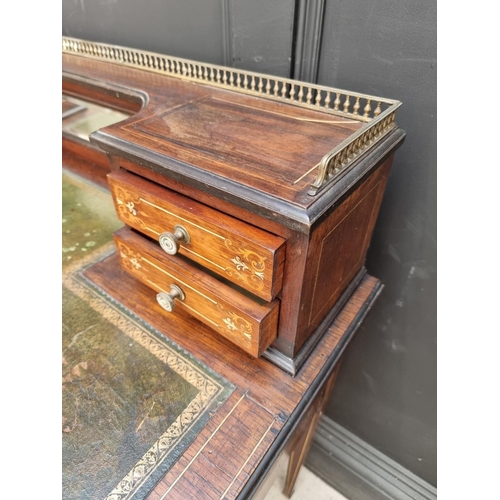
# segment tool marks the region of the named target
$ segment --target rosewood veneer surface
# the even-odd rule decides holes
[[[294,378],[265,359],[256,359],[238,350],[230,343],[189,315],[179,314],[169,323],[169,338],[235,385],[236,390],[214,415],[179,460],[165,475],[147,498],[157,500],[163,498],[184,500],[188,498],[249,498],[247,494],[257,488],[278,456],[287,449],[287,443],[314,398],[332,373],[343,351],[380,291],[380,281],[367,275]],[[150,288],[138,282],[121,268],[115,254],[86,270],[85,276],[153,326],[161,331],[164,319],[160,306],[156,304]],[[196,335],[185,335],[195,330]]]
[[[262,340],[253,341],[246,351],[188,313],[187,302],[170,315],[157,303],[155,289],[143,283],[147,281],[141,273],[131,274],[120,261],[123,255],[114,253],[83,271],[83,275],[103,292],[163,334],[236,387],[233,393],[217,408],[189,446],[147,495],[148,500],[201,498],[226,499],[263,498],[277,458],[300,448],[302,457],[317,419],[335,378],[340,356],[379,294],[383,285],[364,270],[364,262],[395,153],[406,134],[395,126],[364,153],[327,188],[312,196],[308,193],[321,159],[364,125],[361,121],[125,66],[64,53],[63,58],[63,94],[103,105],[132,115],[125,119],[91,133],[90,143],[63,137],[63,165],[103,185],[117,179],[133,179],[131,196],[140,192],[155,195],[149,201],[169,212],[183,206],[183,217],[201,226],[208,219],[211,232],[218,222],[230,238],[232,232],[260,246],[273,264],[262,290],[234,282],[256,299],[247,312],[262,325]],[[159,225],[155,215],[150,226],[118,231],[115,242],[130,245],[123,253],[140,249],[155,257],[155,268],[167,267],[169,260],[160,258],[154,237],[160,232],[174,229]],[[171,259],[189,285],[206,282],[206,297],[213,298],[219,292],[230,299],[232,292],[222,286],[218,291],[216,271],[209,279],[180,259]],[[202,241],[197,253],[223,269],[223,252]],[[136,206],[113,195],[117,208],[120,203],[133,212]],[[245,309],[249,302],[233,293],[234,303]],[[293,469],[287,488],[291,489],[298,469]],[[163,206],[170,193],[173,206]],[[297,457],[289,462],[294,467],[302,462]]]

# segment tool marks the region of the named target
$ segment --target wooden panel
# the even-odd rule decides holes
[[[340,222],[326,234],[321,242],[319,250],[320,254],[316,271],[315,285],[312,297],[312,305],[309,318],[309,323],[314,323],[331,308],[331,300],[345,284],[345,280],[353,273],[359,270],[364,261],[367,235],[366,228],[370,221],[370,216],[378,193],[377,186],[375,186]]]
[[[319,323],[332,307],[364,264],[369,245],[392,163],[392,155],[339,205],[313,233],[309,249],[308,263],[303,294],[304,305],[297,334],[296,349],[300,348]]]
[[[275,299],[272,303],[259,304],[191,265],[183,258],[167,255],[154,243],[125,227],[115,233],[114,237],[122,266],[130,273],[157,292],[171,293],[170,285],[174,284],[180,288],[185,295],[184,299],[175,299],[173,312],[164,311],[167,318],[178,311],[186,311],[253,356],[258,357],[276,337],[279,309],[279,300]]]
[[[224,213],[283,238],[286,240],[296,234],[293,230],[281,224],[275,220],[276,218],[271,219],[263,217],[256,212],[240,207],[223,199],[214,196],[205,190],[201,190],[175,180],[167,176],[162,175],[149,168],[137,164],[115,155],[110,155],[110,159],[116,167],[114,170],[121,168],[149,180],[204,204]]]
[[[85,77],[81,78],[76,77],[68,78],[63,75],[62,86],[63,93],[80,98],[87,99],[92,102],[124,112],[138,112],[146,102],[146,98],[131,90],[124,93],[124,88],[117,88],[112,85],[97,85],[93,82],[86,79]]]
[[[78,142],[62,137],[62,159],[63,167],[88,179],[98,184],[105,189],[109,188],[106,176],[110,171],[109,161],[105,153],[97,150],[89,143]]]
[[[303,174],[320,162],[324,154],[347,138],[360,127],[360,123],[352,120],[322,115],[315,111],[291,109],[283,105],[264,101],[256,102],[240,96],[222,96],[206,96],[157,113],[147,119],[139,118],[123,127],[133,133],[135,139],[154,140],[151,149],[161,144],[161,150],[170,156],[205,168],[210,164],[210,171],[252,186],[264,185],[275,189],[282,185],[292,186],[298,183]]]
[[[281,289],[282,283],[284,252],[284,240],[198,203],[192,200],[124,171],[111,172],[108,178],[118,215],[123,222],[156,240],[165,232],[173,233],[176,225],[184,226],[190,235],[190,243],[181,245],[178,252],[260,297],[266,300],[272,300]]]

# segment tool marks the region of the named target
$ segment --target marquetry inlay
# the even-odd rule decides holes
[[[212,309],[202,308],[206,311],[212,310],[211,314],[201,312],[200,308],[192,307],[183,301],[182,306],[188,309],[201,319],[220,330],[224,330],[231,337],[237,339],[245,344],[250,344],[252,339],[253,331],[252,323],[234,311],[223,305],[213,298],[194,287],[170,272],[162,266],[158,265],[149,258],[143,255],[118,241],[117,240],[116,244],[122,263],[126,269],[135,274],[140,276],[157,290],[166,293],[170,293],[163,286],[159,284],[152,273],[158,272],[166,276],[174,282],[180,284],[187,293],[194,292],[198,298],[206,301],[211,305]]]
[[[132,222],[142,228],[146,229],[159,236],[159,232],[148,226],[146,222],[141,218],[141,203],[145,203],[150,207],[165,213],[171,216],[208,233],[213,236],[223,241],[225,246],[232,254],[227,258],[231,265],[224,267],[192,250],[187,245],[183,245],[184,249],[202,258],[213,265],[222,270],[230,277],[237,277],[239,281],[245,284],[251,285],[254,290],[259,291],[263,289],[265,281],[266,261],[267,259],[255,251],[235,244],[228,238],[164,208],[140,196],[135,195],[119,187],[115,187],[115,196],[117,209],[121,217],[124,222]]]
[[[234,246],[231,240],[225,238],[225,246],[230,250],[236,254],[231,260],[235,267],[226,269],[226,273],[230,276],[237,274],[243,283],[251,283],[254,288],[261,291],[264,285],[265,271],[266,266],[265,265],[266,258],[251,250]]]

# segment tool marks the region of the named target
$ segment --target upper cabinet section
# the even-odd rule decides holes
[[[330,205],[332,201],[332,189],[346,176],[378,145],[397,134],[395,115],[401,102],[313,84],[127,48],[67,38],[63,38],[63,81],[69,86],[85,74],[89,86],[100,80],[110,87],[144,93],[147,102],[141,110],[128,119],[93,133],[91,140],[109,153],[117,153],[148,166],[154,165],[158,172],[185,182],[213,187],[217,197],[226,192],[238,194],[239,202],[261,207],[265,216],[271,217],[274,210],[285,224],[287,218],[305,226],[310,225],[324,206],[318,201],[326,196]],[[355,177],[363,176],[360,170]]]

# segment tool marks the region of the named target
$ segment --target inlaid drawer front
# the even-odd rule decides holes
[[[123,222],[158,241],[165,252],[171,255],[180,253],[225,278],[266,300],[271,300],[281,291],[285,248],[283,239],[234,218],[128,172],[121,170],[107,175],[118,215]]]
[[[183,310],[195,317],[253,356],[258,357],[276,337],[279,311],[279,300],[275,299],[270,303],[265,302],[259,303],[244,295],[190,264],[180,257],[166,255],[155,243],[125,227],[113,235],[122,266],[132,275],[157,292],[157,301],[167,313],[176,314],[178,310]]]

